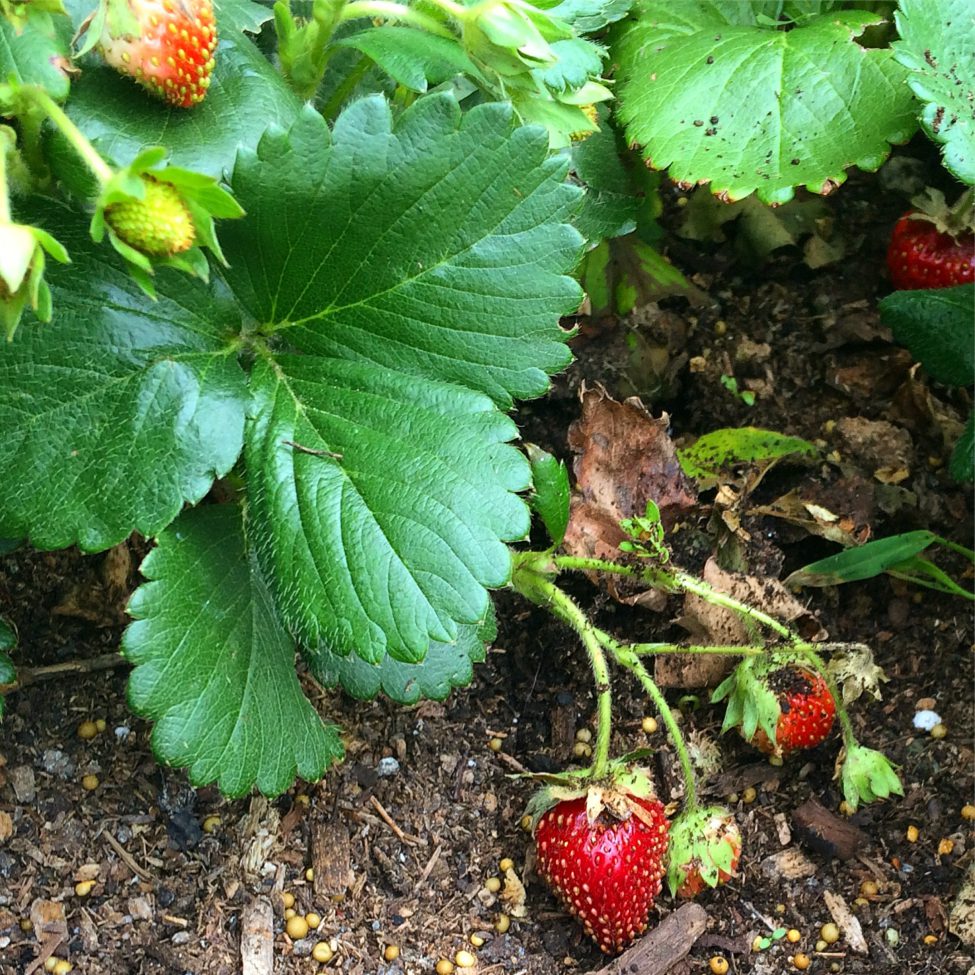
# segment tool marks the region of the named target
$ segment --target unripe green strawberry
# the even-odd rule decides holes
[[[195,230],[191,215],[179,192],[172,184],[159,181],[147,175],[142,177],[145,188],[145,197],[141,200],[134,199],[108,206],[105,211],[105,220],[120,240],[149,257],[160,258],[171,257],[192,248],[195,238]]]

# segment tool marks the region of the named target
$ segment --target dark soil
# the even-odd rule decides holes
[[[476,953],[479,972],[542,974],[597,971],[606,962],[534,876],[529,838],[518,825],[532,785],[511,772],[559,770],[570,764],[576,730],[594,727],[592,684],[581,651],[561,626],[508,593],[498,595],[499,637],[470,689],[409,709],[318,693],[323,711],[345,729],[349,759],[319,784],[302,784],[275,800],[224,801],[213,789],[193,790],[182,773],[154,765],[149,726],[126,711],[123,668],[35,682],[11,694],[0,738],[0,974],[33,972],[39,941],[24,925],[37,901],[59,902],[67,920],[67,940],[54,953],[90,975],[229,975],[239,972],[242,916],[255,895],[269,897],[275,909],[275,972],[422,973],[465,946]],[[653,378],[620,367],[633,323],[590,325],[577,345],[578,361],[546,399],[520,408],[525,437],[567,457],[566,429],[578,414],[578,384],[602,382],[617,397],[658,388],[652,411],[668,411],[676,438],[690,438],[722,426],[754,425],[823,441],[826,461],[775,468],[738,513],[747,538],[710,519],[713,490],[684,528],[731,553],[756,574],[782,575],[837,548],[784,521],[749,513],[798,486],[812,492],[854,529],[877,537],[923,527],[968,545],[972,537],[971,497],[945,474],[946,448],[933,415],[963,416],[967,405],[959,393],[930,387],[877,322],[876,300],[886,292],[882,241],[904,202],[861,176],[829,201],[848,256],[838,264],[812,272],[794,247],[778,252],[759,270],[742,269],[726,245],[673,240],[669,253],[708,298],[696,307],[677,297],[639,312],[641,337],[661,352]],[[731,801],[746,840],[741,872],[728,886],[701,896],[710,926],[672,975],[708,972],[709,957],[723,953],[738,973],[790,972],[797,950],[812,956],[811,972],[967,974],[974,970],[970,947],[947,931],[948,911],[975,859],[975,832],[960,814],[975,786],[971,603],[883,578],[801,594],[832,640],[869,643],[889,679],[881,701],[859,700],[852,717],[863,743],[885,751],[900,767],[905,797],[861,808],[850,820],[864,832],[851,858],[839,860],[792,816],[811,797],[835,814],[841,798],[832,772],[839,739],[775,768],[731,734],[720,741],[724,770],[706,786],[716,800]],[[117,649],[125,600],[145,546],[134,545],[120,556],[18,551],[0,561],[0,610],[19,630],[16,662],[24,668],[93,659]],[[624,607],[579,579],[570,590],[603,625],[627,640],[677,639],[676,602],[659,612]],[[679,780],[662,730],[648,737],[640,728],[649,704],[621,677],[617,682],[615,752],[652,744],[661,795],[669,799]],[[840,895],[859,920],[869,951],[857,954],[845,939],[817,954],[818,929],[831,919],[824,894]],[[484,887],[506,856],[528,888],[523,918]],[[717,739],[722,715],[703,698],[671,692],[688,726]],[[318,934],[294,942],[284,934],[282,891],[322,918]],[[941,716],[948,735],[933,738],[911,725],[917,704],[926,697]],[[801,942],[777,941],[755,953],[752,941],[780,927],[799,929]],[[792,852],[806,873],[790,880],[770,857]],[[720,383],[724,374],[757,394],[752,408]],[[104,719],[107,729],[89,742],[75,733],[86,719]],[[337,950],[328,968],[308,956],[323,939]],[[877,442],[857,418],[893,424]],[[943,567],[961,577],[965,565],[947,556]],[[513,917],[506,934],[494,930],[501,912]],[[79,879],[96,881],[86,897],[74,893]],[[863,881],[876,882],[877,893],[859,901]],[[666,915],[676,905],[662,895],[656,911]],[[98,775],[97,789],[82,788],[85,774]],[[388,945],[401,949],[395,962],[382,959]],[[954,849],[939,856],[939,841],[951,838]],[[486,942],[475,950],[467,939],[476,931]],[[668,221],[679,213],[672,190]]]

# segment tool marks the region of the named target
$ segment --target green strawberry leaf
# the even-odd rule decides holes
[[[777,697],[769,688],[762,678],[777,664],[753,656],[739,663],[730,676],[718,686],[712,694],[712,704],[727,699],[726,708],[721,733],[737,727],[745,740],[751,742],[760,727],[772,742],[776,741],[776,728],[781,712]]]
[[[184,502],[196,502],[208,492],[214,478],[228,472],[241,450],[247,396],[244,374],[234,357],[228,327],[236,315],[227,295],[164,269],[157,276],[159,302],[150,302],[126,274],[120,258],[89,240],[86,216],[55,204],[30,201],[31,218],[56,228],[74,263],[47,267],[58,320],[50,326],[22,328],[0,350],[0,470],[8,487],[0,501],[0,537],[28,537],[37,548],[59,548],[75,543],[88,552],[108,548],[135,531],[151,537],[175,518]]]
[[[16,673],[13,662],[9,656],[0,650],[0,687],[7,684],[13,684],[16,679]],[[4,693],[0,692],[0,719],[4,716],[6,702]],[[6,628],[6,624],[0,621],[0,633]]]
[[[376,96],[357,101],[340,116],[331,135],[320,116],[308,108],[289,132],[269,131],[255,153],[242,152],[231,184],[248,217],[220,229],[229,267],[223,277],[261,332],[274,338],[253,371],[254,418],[246,433],[250,533],[288,624],[308,647],[380,662],[386,653],[404,662],[422,659],[431,641],[454,643],[460,624],[479,624],[489,611],[487,588],[506,584],[511,568],[507,542],[527,535],[528,507],[514,492],[528,489],[531,474],[524,456],[508,444],[517,429],[497,408],[547,390],[547,376],[570,358],[558,318],[578,307],[579,289],[565,273],[575,265],[581,239],[567,223],[578,194],[564,183],[565,162],[548,158],[544,132],[513,126],[509,107],[484,105],[462,115],[454,97],[438,93],[420,99],[394,123],[386,103]]]
[[[887,50],[861,48],[855,38],[879,18],[859,10],[836,11],[806,20],[789,31],[759,27],[752,5],[704,0],[676,5],[666,0],[647,0],[619,30],[612,45],[617,71],[619,113],[629,141],[640,144],[648,162],[681,183],[709,182],[711,191],[726,200],[737,200],[756,192],[764,203],[783,203],[792,197],[797,186],[825,194],[844,181],[850,164],[873,172],[889,154],[889,144],[907,141],[916,126],[916,102],[903,82],[907,72]]]
[[[220,39],[226,38],[231,32],[246,32],[255,34],[259,33],[262,25],[273,18],[273,13],[269,6],[250,0],[212,0]],[[222,55],[222,51],[218,51],[218,60]]]
[[[422,699],[444,700],[454,688],[467,686],[473,678],[473,664],[482,662],[485,658],[485,646],[497,634],[493,610],[481,626],[463,625],[459,627],[456,641],[451,644],[432,641],[422,662],[413,664],[398,661],[387,655],[377,664],[371,664],[354,652],[342,657],[323,648],[309,660],[309,665],[317,679],[327,687],[339,686],[353,697],[364,700],[373,698],[380,692],[399,704],[410,705]]]
[[[531,508],[540,516],[554,547],[561,545],[569,520],[570,487],[568,474],[565,464],[549,453],[532,444],[526,444],[526,450],[531,466],[534,492],[530,499]]]
[[[294,667],[294,643],[277,617],[270,593],[253,556],[246,550],[241,511],[236,505],[210,505],[188,511],[158,538],[157,545],[142,564],[142,573],[149,581],[137,590],[127,608],[135,620],[126,631],[121,649],[134,665],[127,694],[133,710],[154,720],[153,748],[162,763],[188,768],[191,781],[197,786],[216,781],[224,795],[241,796],[256,787],[268,795],[281,793],[297,776],[316,781],[344,753],[337,729],[324,724],[302,692]]]
[[[969,415],[962,433],[954,447],[949,465],[949,472],[954,479],[960,482],[972,481],[975,477],[975,411]]]
[[[945,167],[964,183],[975,185],[975,64],[972,57],[973,31],[970,0],[899,0],[894,16],[900,40],[893,43],[894,57],[909,70],[906,82],[922,103],[921,124],[927,135],[942,147]]]
[[[219,179],[232,169],[239,147],[253,148],[269,124],[291,125],[301,104],[272,65],[246,36],[231,34],[221,39],[211,85],[205,101],[190,110],[170,106],[153,98],[130,79],[124,78],[93,55],[85,61],[85,72],[74,85],[67,109],[69,116],[108,161],[120,166],[131,162],[147,146],[166,145],[171,164]],[[52,164],[69,189],[81,196],[96,196],[91,175],[63,137],[56,133],[52,139]]]
[[[855,810],[861,802],[868,803],[888,797],[892,794],[903,795],[903,787],[893,767],[887,758],[878,751],[856,744],[847,749],[840,774],[844,797],[851,809]]]
[[[906,346],[934,379],[947,385],[968,386],[975,384],[975,336],[971,324],[975,316],[975,283],[941,289],[896,291],[880,301],[878,305],[882,322],[891,328],[896,341]]]
[[[67,20],[62,17],[52,17],[48,14],[29,15],[28,22],[20,34],[5,17],[0,16],[0,80],[7,81],[12,78],[23,85],[36,84],[44,88],[51,97],[60,102],[67,98],[70,88],[69,76],[62,68],[70,63],[70,33]]]
[[[551,45],[551,49],[558,59],[555,63],[534,71],[533,75],[547,87],[556,92],[581,88],[590,78],[600,74],[605,53],[603,48],[583,38],[576,37],[555,42]]]
[[[431,86],[439,85],[457,74],[465,74],[477,80],[482,78],[482,74],[457,42],[414,28],[399,26],[370,27],[337,41],[335,46],[355,49],[368,56],[398,83],[415,92],[425,92]]]

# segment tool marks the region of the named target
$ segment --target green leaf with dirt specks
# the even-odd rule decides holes
[[[70,30],[64,17],[53,17],[47,13],[31,14],[22,32],[18,34],[13,24],[0,14],[0,81],[14,79],[23,84],[36,84],[42,86],[57,102],[67,98],[70,87],[68,75],[59,65],[69,65],[70,45]]]
[[[127,691],[132,709],[156,721],[151,742],[160,761],[189,769],[190,780],[198,786],[214,781],[227,796],[241,796],[256,787],[266,794],[276,795],[291,785],[296,775],[314,782],[344,753],[337,729],[324,724],[302,692],[294,667],[295,644],[280,621],[256,561],[246,548],[241,510],[235,505],[208,505],[186,512],[162,535],[140,569],[148,581],[136,591],[127,609],[135,620],[126,631],[121,649],[134,666]]]
[[[818,452],[816,446],[803,439],[753,427],[718,429],[702,436],[691,446],[677,451],[678,459],[685,474],[699,481],[712,481],[731,466],[743,463],[765,463],[795,454],[814,457]]]
[[[928,136],[942,147],[944,163],[947,169],[965,183],[975,185],[975,42],[975,14],[970,0],[900,0],[894,15],[900,39],[892,45],[896,59],[909,70],[906,82],[922,103],[921,124]]]
[[[705,0],[675,4],[667,0],[645,0],[618,30],[612,44],[617,70],[619,113],[630,141],[640,144],[647,161],[680,183],[709,182],[712,193],[733,201],[755,192],[764,203],[784,203],[800,185],[821,194],[842,183],[851,164],[872,172],[888,156],[891,143],[905,142],[916,127],[917,103],[904,82],[908,70],[894,60],[891,50],[862,48],[855,40],[867,26],[878,22],[877,16],[858,10],[835,11],[807,19],[789,31],[759,24],[753,5]]]
[[[380,692],[399,704],[410,705],[422,699],[444,700],[454,688],[467,686],[473,678],[473,664],[482,662],[485,658],[485,645],[494,639],[497,630],[493,610],[481,626],[465,625],[458,627],[457,639],[451,644],[432,641],[424,659],[418,663],[400,662],[387,655],[377,664],[371,664],[356,654],[340,656],[323,649],[311,659],[310,666],[317,679],[327,687],[339,686],[353,697],[360,699],[372,699]]]

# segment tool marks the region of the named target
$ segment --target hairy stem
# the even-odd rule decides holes
[[[513,588],[531,602],[548,610],[568,625],[577,633],[587,652],[595,683],[597,699],[597,730],[591,774],[595,780],[605,775],[608,765],[612,723],[612,704],[610,674],[606,658],[596,630],[578,605],[549,578],[527,561],[516,561],[512,582]],[[526,553],[532,557],[537,553]]]
[[[29,86],[21,89],[22,94],[30,98],[38,108],[42,110],[61,132],[98,180],[103,185],[109,182],[114,174],[112,170],[88,140],[54,100],[39,86]]]
[[[0,224],[9,224],[11,220],[11,214],[9,202],[9,194],[7,178],[7,153],[11,147],[11,139],[8,134],[10,130],[0,131]]]
[[[667,729],[678,756],[685,782],[685,800],[687,811],[692,812],[698,808],[696,778],[684,738],[674,715],[664,695],[633,648],[620,643],[602,632],[601,637],[605,646],[619,665],[625,668],[635,675],[657,708]]]
[[[341,22],[364,18],[380,18],[412,24],[438,36],[455,39],[456,35],[434,18],[423,12],[391,0],[353,0],[345,6],[341,16]],[[438,6],[444,6],[441,2]]]

